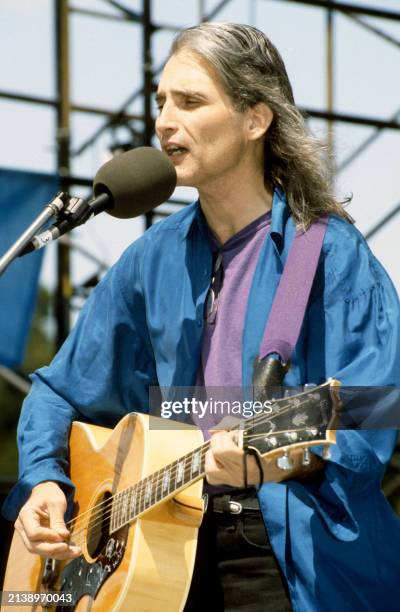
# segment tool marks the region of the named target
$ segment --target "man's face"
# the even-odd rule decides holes
[[[248,142],[246,129],[247,113],[240,113],[235,110],[214,69],[208,63],[192,52],[184,50],[170,58],[165,67],[160,82],[157,95],[157,101],[160,111],[156,124],[156,132],[163,149],[175,165],[178,178],[178,184],[200,188],[211,184],[224,178],[229,179],[235,171],[240,171],[240,165],[246,152]]]

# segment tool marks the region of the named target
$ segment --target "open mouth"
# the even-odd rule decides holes
[[[174,158],[179,156],[188,152],[188,149],[175,145],[169,145],[171,146],[166,147],[166,152],[169,157]]]

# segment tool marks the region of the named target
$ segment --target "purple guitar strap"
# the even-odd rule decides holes
[[[265,386],[280,386],[299,336],[316,271],[327,225],[327,217],[322,217],[306,231],[297,230],[279,283],[260,346],[259,357],[255,360],[254,367],[253,385],[263,387],[265,392]],[[281,362],[275,359],[266,359],[272,352],[279,355]]]

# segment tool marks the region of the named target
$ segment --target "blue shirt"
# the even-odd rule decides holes
[[[57,480],[69,491],[74,487],[65,474],[67,463],[67,441],[71,420],[78,419],[113,427],[129,410],[148,410],[148,385],[193,386],[200,360],[203,326],[203,309],[211,275],[212,255],[208,241],[197,222],[199,204],[194,204],[154,226],[130,246],[89,297],[71,334],[49,367],[42,368],[33,375],[33,389],[24,404],[18,430],[20,454],[20,479],[4,504],[4,515],[13,520],[35,484],[45,480]],[[274,550],[287,580],[294,610],[322,612],[389,611],[400,594],[400,523],[381,493],[380,482],[395,445],[396,431],[377,429],[366,431],[339,431],[320,484],[294,481],[264,484],[259,493],[260,505]],[[399,302],[392,283],[355,227],[334,215],[330,217],[308,310],[285,383],[294,386],[308,382],[321,383],[332,375],[346,385],[398,385],[400,380]],[[283,195],[275,191],[273,202],[271,229],[261,250],[249,295],[243,335],[242,375],[244,387],[251,384],[253,364],[295,229]],[[379,402],[370,408],[377,418],[386,407]]]

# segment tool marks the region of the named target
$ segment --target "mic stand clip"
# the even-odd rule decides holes
[[[0,259],[0,277],[14,259],[20,255],[27,245],[31,242],[35,235],[43,226],[43,225],[53,217],[62,218],[65,212],[65,220],[78,217],[80,219],[85,213],[85,206],[82,206],[83,199],[75,198],[71,198],[66,192],[60,192],[51,202],[46,205],[44,209],[36,218],[33,222],[8,250]]]

